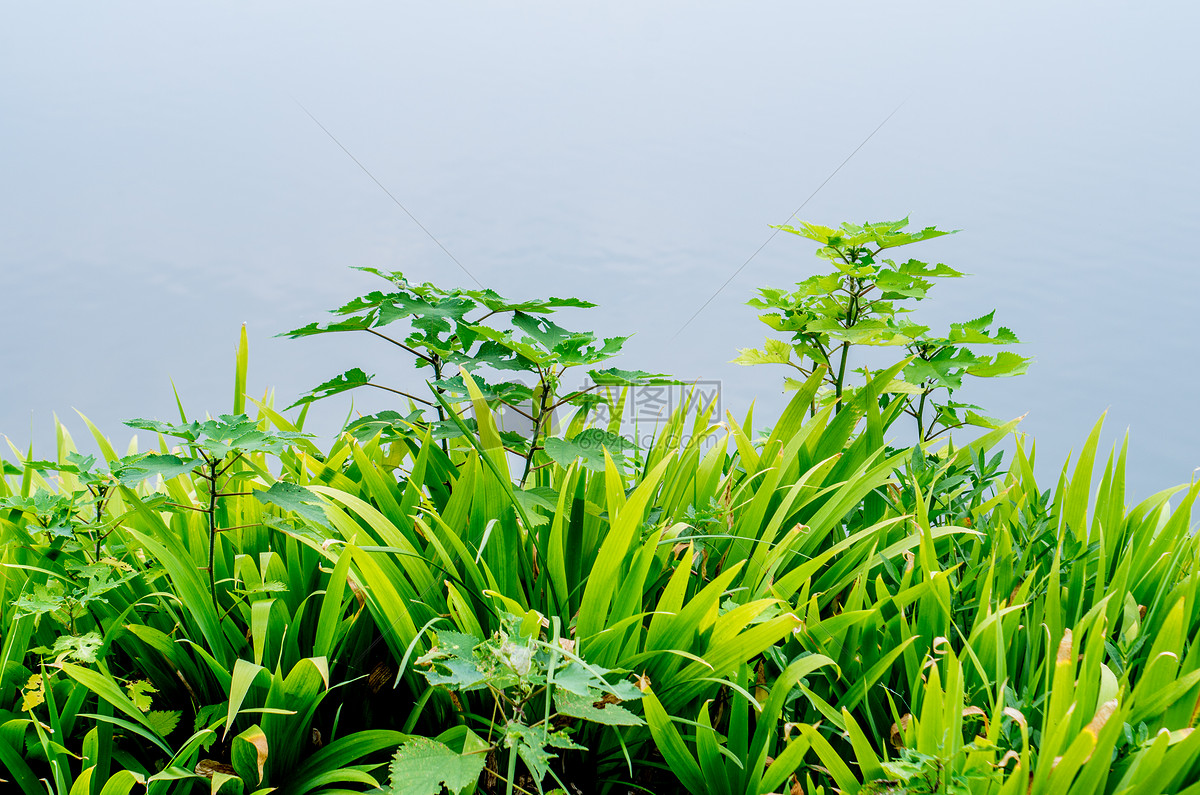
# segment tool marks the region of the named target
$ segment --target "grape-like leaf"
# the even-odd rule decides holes
[[[301,486],[284,481],[278,481],[265,491],[255,491],[254,495],[257,500],[265,504],[274,505],[285,510],[294,512],[313,523],[325,527],[329,527],[329,522],[324,510],[324,503],[317,494]]]
[[[150,454],[125,462],[120,469],[118,479],[123,485],[132,486],[144,480],[160,475],[165,481],[190,472],[202,463],[202,459],[194,458],[183,458],[173,455]]]
[[[1000,420],[972,411],[968,411],[965,415],[964,422],[969,425],[990,429],[998,428],[1003,424]]]
[[[452,795],[458,795],[477,783],[484,767],[486,757],[482,754],[459,754],[444,744],[429,738],[412,736],[399,746],[390,765],[390,786],[387,791],[392,795],[441,795],[444,786]]]
[[[744,348],[738,349],[739,355],[731,362],[736,364],[745,365],[770,364],[774,363],[785,364],[790,362],[792,351],[792,346],[783,341],[771,338],[766,338],[763,350]]]
[[[513,326],[524,332],[538,344],[548,350],[552,350],[561,343],[575,336],[582,336],[594,339],[594,334],[577,335],[557,325],[547,318],[530,315],[522,312],[515,312],[512,321]]]
[[[375,414],[361,417],[347,426],[345,430],[352,435],[363,445],[380,434],[385,442],[403,438],[419,437],[424,423],[423,413],[419,410],[404,415],[392,410],[385,410]]]
[[[660,373],[651,373],[640,370],[626,370],[613,367],[600,370],[589,370],[588,374],[595,384],[603,386],[648,386],[677,385],[685,383],[668,375]]]
[[[97,632],[90,632],[79,636],[71,635],[62,635],[56,638],[52,647],[48,649],[44,648],[35,649],[34,651],[54,657],[56,662],[71,661],[83,663],[94,663],[97,659],[97,652],[103,644],[103,640]]]
[[[581,299],[552,297],[547,299],[533,299],[522,301],[510,301],[500,296],[490,289],[480,291],[471,291],[466,293],[492,312],[515,312],[544,314],[552,312],[557,309],[570,307],[579,308],[593,308],[595,304]]]
[[[1001,351],[993,357],[983,357],[979,363],[970,365],[967,369],[967,373],[979,377],[988,377],[1011,376],[1022,374],[1027,371],[1030,362],[1029,358],[1020,356],[1009,351]]]
[[[314,322],[302,327],[276,335],[294,339],[319,334],[361,330],[371,326],[374,319],[373,315],[365,315],[352,317],[339,321],[323,325]],[[341,310],[334,310],[340,313],[347,314]]]
[[[281,452],[288,441],[311,435],[297,432],[259,430],[257,421],[243,414],[236,415],[224,414],[215,419],[181,424],[170,424],[155,420],[134,419],[125,421],[127,426],[148,430],[181,439],[192,446],[199,446],[218,458],[232,453]],[[122,459],[122,469],[134,470],[148,460],[155,462],[155,458],[151,456]],[[162,457],[158,464],[172,465],[176,462],[171,459],[185,460],[178,457]]]
[[[491,404],[502,402],[512,405],[528,404],[532,401],[533,391],[528,385],[517,382],[511,382],[489,383],[483,379],[474,378],[476,385],[479,389],[485,401]],[[463,380],[461,375],[452,378],[433,381],[431,385],[442,390],[450,397],[457,400],[465,400],[470,399],[470,395]]]
[[[369,384],[375,376],[364,372],[361,368],[353,368],[318,385],[287,407],[288,409],[322,399]]]
[[[158,692],[156,688],[147,680],[138,680],[127,684],[126,687],[127,694],[137,709],[144,713],[148,712],[151,708],[151,695]]]
[[[423,673],[431,685],[442,685],[455,689],[472,689],[487,679],[487,674],[477,666],[474,651],[483,641],[476,637],[452,631],[438,631],[434,647],[415,662],[416,666],[427,666],[431,669]]]
[[[34,584],[31,592],[23,594],[15,600],[12,604],[16,611],[16,618],[25,615],[33,615],[35,619],[35,626],[41,616],[63,608],[66,604],[65,588],[60,580],[55,579],[46,584]]]
[[[526,515],[536,527],[547,523],[550,519],[545,515],[534,512],[539,508],[553,514],[556,504],[543,495],[538,493],[537,489],[524,490],[520,489],[514,489],[513,495],[521,505]]]
[[[536,370],[535,363],[544,364],[550,362],[549,355],[538,350],[536,346],[520,343],[501,332],[483,327],[473,327],[485,340],[470,356],[462,355],[454,357],[453,362],[469,370],[484,366],[500,370]]]
[[[44,702],[44,698],[45,694],[44,689],[45,680],[41,674],[33,674],[29,679],[23,689],[23,696],[22,700],[21,711],[28,712]]]
[[[557,710],[562,714],[606,725],[640,726],[644,723],[642,719],[611,699],[607,699],[601,694],[582,696],[565,689],[558,689],[554,694],[554,703]]]
[[[933,265],[913,259],[909,259],[897,266],[898,272],[919,275],[923,277],[948,278],[962,277],[964,274],[941,263]]]
[[[880,272],[875,280],[876,287],[881,290],[886,298],[906,297],[921,300],[925,297],[932,283],[918,276],[897,271],[885,270]]]
[[[581,432],[571,439],[551,438],[545,441],[544,448],[547,455],[561,466],[566,467],[574,460],[578,458],[587,469],[594,471],[604,471],[605,465],[604,450],[608,450],[610,456],[618,463],[624,462],[624,452],[635,450],[636,446],[619,435],[596,428],[590,428]]]
[[[181,711],[176,711],[151,710],[145,714],[146,721],[150,726],[152,730],[160,736],[165,737],[172,733],[180,721]]]
[[[148,430],[165,435],[173,436],[191,441],[199,437],[199,423],[193,423],[176,425],[158,420],[135,418],[124,421],[124,425],[137,429]]]
[[[515,722],[506,725],[504,743],[508,747],[515,747],[519,756],[536,781],[540,783],[549,774],[549,765],[554,756],[547,749],[551,747],[570,750],[583,748],[571,740],[564,732],[549,732],[544,725],[528,726]]]

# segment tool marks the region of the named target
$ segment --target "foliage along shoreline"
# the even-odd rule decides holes
[[[1200,793],[1200,608],[1191,513],[1200,485],[1164,491],[1130,507],[1125,501],[1125,449],[1099,452],[1100,424],[1050,489],[1033,478],[1034,450],[1018,437],[1010,462],[993,449],[1016,429],[953,399],[964,378],[1020,374],[1029,361],[1007,350],[1018,338],[987,314],[937,335],[905,316],[951,268],[883,254],[945,233],[934,228],[905,233],[906,222],[785,229],[815,242],[830,270],[752,301],[775,336],[737,361],[791,367],[792,401],[768,429],[701,404],[676,410],[642,448],[620,439],[620,410],[632,389],[681,385],[668,375],[603,366],[625,341],[561,328],[549,314],[592,305],[577,299],[508,300],[491,291],[447,290],[374,270],[389,286],[337,308],[334,322],[297,328],[290,336],[357,331],[384,338],[428,376],[428,394],[407,393],[356,369],[324,382],[284,411],[244,395],[249,355],[244,333],[236,354],[234,410],[217,418],[129,421],[157,438],[155,451],[121,453],[89,422],[102,456],[80,456],[63,425],[53,460],[14,450],[0,483],[0,778],[22,795],[155,793],[730,793]],[[398,409],[357,419],[325,450],[302,430],[310,402],[364,386],[396,393]],[[879,371],[851,368],[862,345],[895,349],[898,361]],[[920,445],[898,450],[886,441],[895,423],[913,423]],[[587,371],[589,387],[566,389],[564,372]],[[960,446],[946,440],[970,425],[981,435]]]

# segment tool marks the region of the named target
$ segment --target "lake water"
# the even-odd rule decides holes
[[[813,272],[812,245],[787,235],[768,236],[828,178],[798,217],[823,223],[899,218],[963,231],[911,250],[974,275],[938,287],[920,317],[937,327],[994,309],[1037,360],[1028,375],[964,391],[999,417],[1026,416],[1048,477],[1106,409],[1108,443],[1131,430],[1131,488],[1139,496],[1188,479],[1200,462],[1200,426],[1195,421],[1200,283],[1196,253],[1200,52],[1192,41],[1200,16],[1194,3],[1005,3],[987,9],[959,3],[609,3],[211,3],[198,8],[128,3],[26,4],[9,8],[0,38],[0,330],[0,433],[50,456],[55,413],[84,438],[77,408],[121,441],[123,417],[174,415],[172,378],[190,413],[228,411],[237,329],[246,321],[251,341],[251,392],[275,388],[281,403],[349,366],[409,378],[385,344],[363,336],[290,341],[274,337],[377,285],[350,265],[402,270],[414,278],[467,287],[476,280],[509,296],[577,295],[601,306],[562,317],[565,325],[634,336],[620,365],[722,382],[723,406],[740,415],[756,396],[761,418],[782,406],[780,370],[729,365],[738,347],[759,345],[765,329],[745,302],[759,285],[787,286]],[[301,103],[436,237],[436,244],[304,113]],[[315,408],[312,427],[329,434],[349,412],[349,400]],[[737,271],[737,275],[680,335],[680,327]],[[372,411],[386,402],[364,395],[357,407]]]

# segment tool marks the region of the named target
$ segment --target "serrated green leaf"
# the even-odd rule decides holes
[[[290,409],[370,384],[375,376],[367,373],[360,368],[353,368],[318,385],[286,408]]]
[[[34,674],[29,678],[22,691],[22,697],[21,712],[28,712],[32,710],[43,703],[45,699],[44,684],[44,677],[40,674]]]
[[[538,784],[545,779],[549,772],[549,765],[554,756],[548,749],[555,748],[570,750],[576,750],[584,748],[575,743],[563,732],[549,732],[544,725],[530,726],[514,722],[508,724],[505,730],[504,743],[506,747],[515,747],[519,756]]]
[[[914,274],[898,271],[886,270],[879,273],[875,280],[876,287],[884,294],[884,298],[906,297],[920,300],[924,298],[932,286],[932,283]]]
[[[634,445],[619,435],[597,428],[590,428],[581,432],[571,439],[552,438],[545,440],[544,449],[547,455],[562,467],[568,467],[574,460],[579,459],[584,467],[592,471],[601,472],[605,469],[604,451],[607,450],[616,463],[624,462],[624,452],[636,449]]]
[[[457,795],[477,783],[484,767],[485,757],[481,754],[459,754],[438,741],[423,737],[410,737],[397,749],[390,767],[390,786],[387,791],[393,795],[442,795],[443,786],[453,794]]]
[[[126,688],[127,694],[130,700],[138,710],[145,713],[150,711],[152,702],[151,695],[158,692],[151,682],[146,679],[127,683]]]
[[[118,479],[124,485],[133,486],[144,480],[158,476],[166,480],[191,472],[202,463],[202,459],[190,458],[185,459],[175,455],[150,454],[125,463],[121,468]]]
[[[604,369],[589,370],[588,374],[596,385],[603,386],[623,386],[676,385],[683,384],[684,382],[661,373],[651,373],[640,370],[626,370],[613,367]]]
[[[150,710],[146,715],[146,721],[153,731],[166,738],[177,726],[181,717],[181,711]]]
[[[484,399],[491,404],[502,402],[512,405],[526,404],[532,401],[533,391],[530,386],[517,382],[510,382],[490,383],[478,377],[472,377]],[[442,390],[449,396],[458,400],[470,400],[470,394],[461,375],[452,378],[439,380],[430,382],[432,386]]]
[[[618,704],[604,698],[598,690],[591,695],[579,695],[566,689],[557,689],[554,694],[554,703],[557,710],[562,714],[606,725],[639,726],[644,724],[641,718]]]
[[[97,659],[97,652],[103,644],[103,638],[96,632],[89,632],[82,635],[63,635],[56,638],[52,647],[45,651],[58,662],[66,660],[84,663],[94,663]]]
[[[764,348],[760,350],[749,348],[738,349],[739,354],[731,363],[745,365],[768,364],[786,364],[790,362],[793,350],[792,345],[780,340],[769,338],[764,341]]]
[[[298,485],[284,481],[278,481],[265,491],[255,491],[254,495],[257,500],[265,504],[274,505],[285,510],[293,512],[320,526],[329,527],[329,521],[324,509],[325,504],[322,498],[310,490]]]
[[[1008,351],[1001,351],[993,357],[983,357],[982,361],[971,365],[965,370],[968,374],[978,377],[1000,377],[1020,375],[1027,371],[1031,360],[1027,358]]]
[[[553,515],[556,504],[546,497],[531,490],[514,489],[513,494],[524,510],[526,515],[535,526],[539,526],[549,522],[549,516],[536,512],[535,509],[542,509]]]
[[[476,687],[489,677],[476,663],[475,649],[484,641],[474,636],[447,630],[441,630],[436,633],[436,643],[425,655],[416,660],[415,665],[430,668],[424,674],[431,685],[448,687],[452,689],[470,689]]]
[[[23,594],[12,603],[17,615],[33,615],[35,620],[41,616],[58,610],[66,606],[65,587],[60,580],[55,579],[46,584],[34,584],[32,592]]]

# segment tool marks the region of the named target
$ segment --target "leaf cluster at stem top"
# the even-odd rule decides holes
[[[402,273],[358,268],[388,281],[392,289],[373,291],[331,311],[340,318],[327,324],[312,323],[285,333],[290,338],[349,331],[367,332],[407,352],[418,369],[433,370],[426,383],[439,394],[435,400],[377,381],[375,375],[355,367],[319,385],[292,404],[302,405],[361,387],[379,388],[436,410],[437,420],[426,421],[422,414],[407,414],[401,422],[376,417],[354,424],[364,434],[392,430],[404,436],[403,426],[421,433],[432,424],[433,435],[448,453],[448,441],[460,434],[460,426],[449,419],[443,399],[468,406],[471,397],[460,373],[469,371],[489,408],[502,406],[526,420],[533,430],[523,435],[505,437],[505,447],[526,459],[522,484],[534,468],[548,461],[541,453],[553,427],[551,416],[564,405],[582,409],[614,400],[610,390],[642,385],[667,385],[680,383],[663,374],[599,366],[620,353],[628,337],[599,337],[591,331],[570,331],[547,317],[562,308],[590,308],[595,304],[574,298],[510,300],[489,289],[470,290],[411,283]],[[591,382],[572,387],[564,384],[564,373],[573,368],[584,368]],[[388,327],[403,320],[408,330],[396,334]],[[490,379],[475,371],[511,374]]]
[[[964,274],[948,266],[911,259],[882,258],[884,251],[951,234],[931,227],[908,233],[905,220],[857,225],[847,223],[835,228],[806,223],[775,228],[819,243],[816,255],[832,264],[832,269],[797,282],[793,291],[765,287],[748,303],[760,311],[760,320],[787,339],[768,338],[762,350],[741,349],[736,364],[786,364],[806,378],[824,368],[825,390],[818,402],[837,404],[837,411],[858,388],[850,381],[854,372],[869,376],[867,369],[852,369],[851,350],[862,347],[893,347],[902,349],[908,364],[880,398],[886,423],[905,413],[915,421],[918,436],[923,442],[963,424],[995,428],[995,421],[978,413],[979,407],[953,400],[953,393],[962,387],[964,376],[987,377],[1016,375],[1025,372],[1030,360],[1007,350],[985,355],[973,350],[978,346],[999,346],[1020,343],[1014,332],[1004,327],[993,328],[994,312],[954,325],[941,337],[905,316],[913,310],[912,304],[925,300],[936,279],[960,277]],[[801,381],[788,378],[788,387],[797,388]]]

